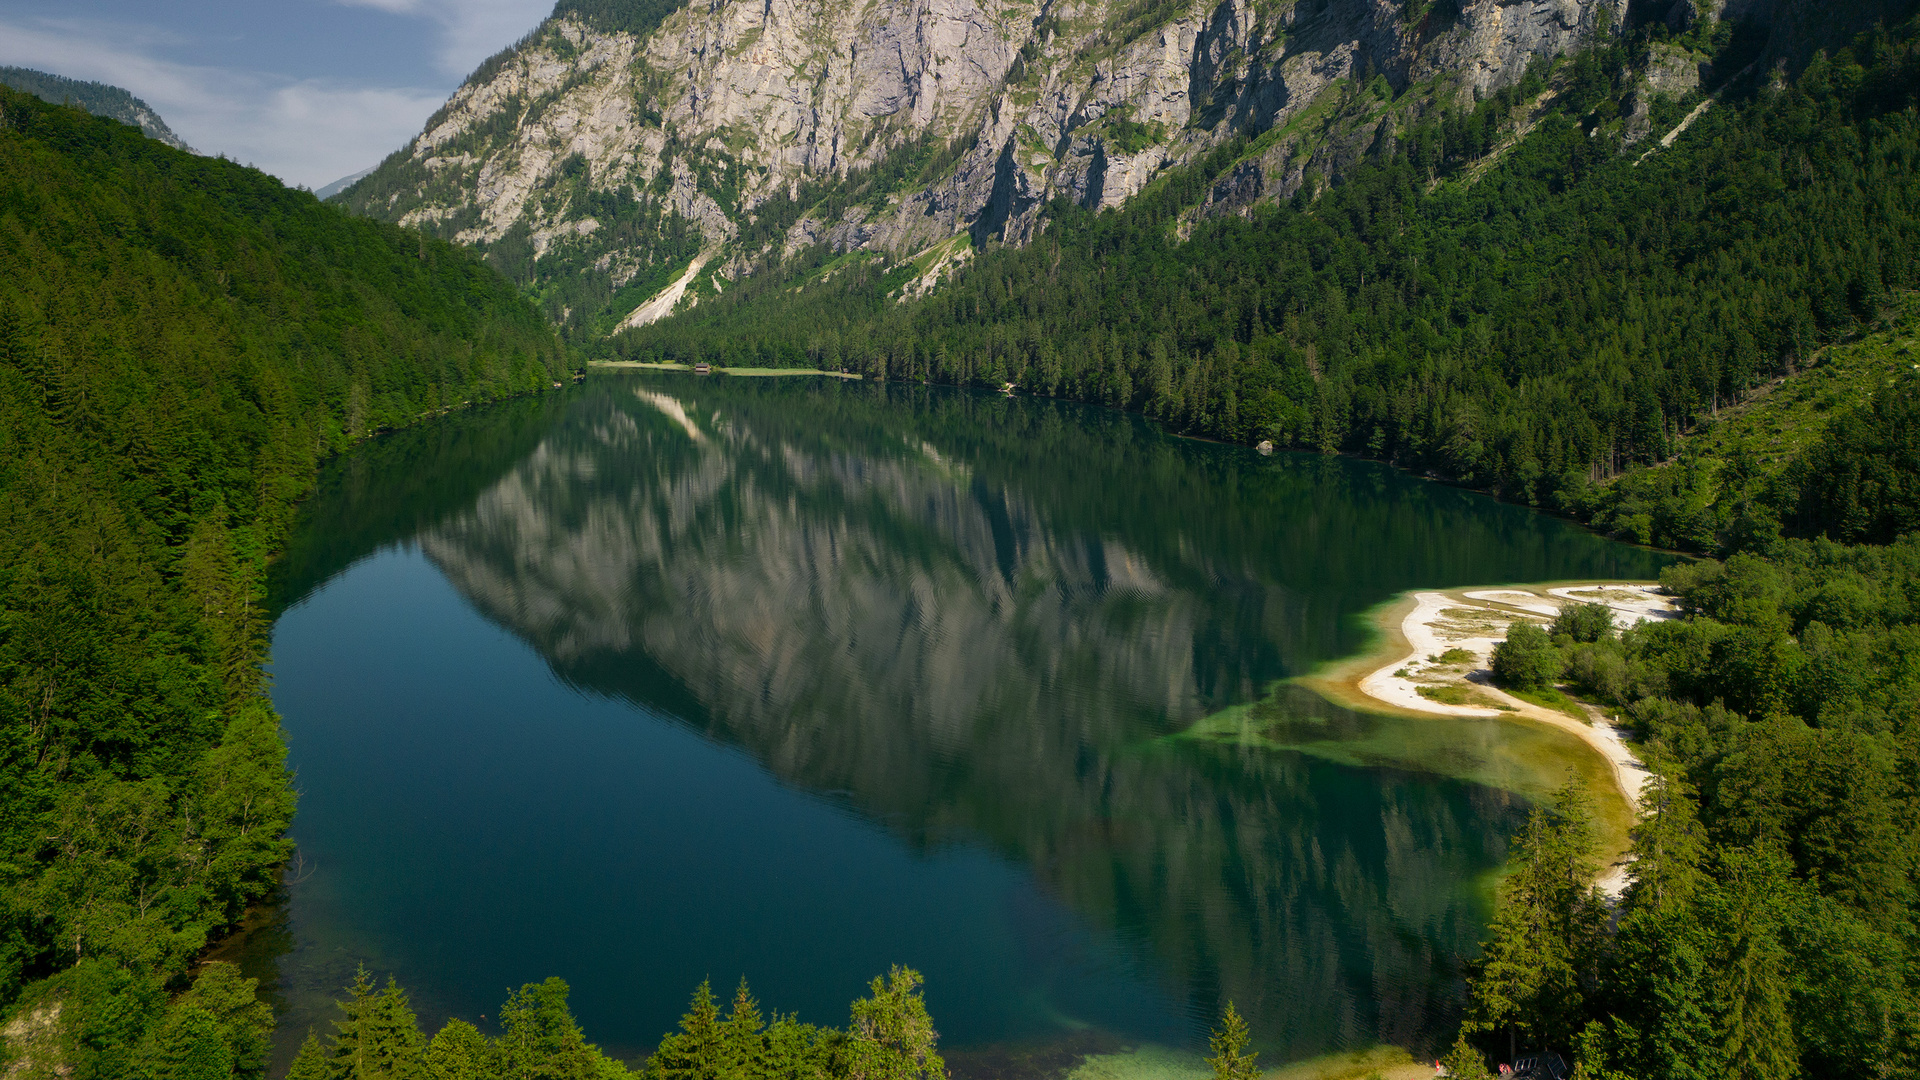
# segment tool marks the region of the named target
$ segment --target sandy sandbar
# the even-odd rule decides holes
[[[1305,681],[1328,696],[1349,705],[1405,713],[1538,722],[1566,731],[1583,741],[1606,761],[1622,798],[1635,811],[1650,774],[1627,740],[1628,733],[1597,707],[1576,702],[1587,715],[1585,723],[1562,711],[1517,698],[1492,685],[1489,668],[1492,650],[1514,621],[1546,622],[1568,603],[1603,602],[1613,609],[1615,624],[1623,629],[1645,620],[1678,617],[1675,603],[1654,584],[1645,582],[1585,582],[1563,584],[1506,586],[1411,593],[1376,612],[1382,632],[1380,647],[1366,656],[1319,673]],[[1597,883],[1616,897],[1626,885],[1626,860],[1616,857]]]

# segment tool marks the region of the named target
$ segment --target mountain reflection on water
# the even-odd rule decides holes
[[[1418,768],[1346,767],[1296,753],[1176,737],[1192,723],[1363,644],[1357,614],[1408,587],[1653,574],[1658,556],[1609,543],[1550,518],[1348,460],[1254,453],[1163,436],[1136,418],[1052,403],[835,381],[601,377],[568,398],[462,420],[464,431],[400,435],[341,464],[316,499],[284,569],[283,597],[295,603],[365,552],[412,541],[475,609],[533,647],[567,685],[664,715],[751,756],[783,782],[852,808],[916,852],[980,846],[1024,870],[1185,1011],[1162,1028],[1116,1034],[1202,1042],[1210,1019],[1231,998],[1281,1061],[1376,1042],[1429,1046],[1457,1016],[1459,960],[1473,950],[1482,922],[1475,879],[1499,862],[1526,801],[1509,790],[1449,780]],[[1269,702],[1293,725],[1394,741],[1393,731],[1295,690]],[[1474,724],[1448,753],[1490,756],[1500,725]],[[1035,1034],[987,1028],[947,1034],[980,1043]],[[672,1021],[637,1017],[636,1046]]]

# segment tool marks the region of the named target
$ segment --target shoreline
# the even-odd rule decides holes
[[[713,366],[710,373],[742,377],[767,377],[817,375],[854,381],[860,381],[865,377],[857,373],[797,368],[729,368]],[[695,373],[690,365],[630,361],[590,360],[585,363],[589,369],[665,371],[687,373]]]
[[[1481,586],[1406,592],[1366,613],[1377,633],[1374,643],[1358,655],[1322,666],[1298,681],[1337,704],[1364,711],[1414,717],[1447,717],[1538,723],[1572,734],[1605,763],[1614,792],[1594,792],[1602,804],[1600,827],[1606,864],[1596,884],[1616,898],[1627,884],[1627,830],[1637,818],[1640,797],[1651,775],[1628,741],[1628,734],[1594,705],[1566,699],[1586,715],[1585,723],[1560,710],[1509,694],[1492,684],[1489,668],[1491,650],[1514,621],[1548,622],[1566,604],[1598,600],[1614,608],[1616,626],[1624,628],[1642,620],[1678,617],[1674,604],[1652,582],[1608,580]]]

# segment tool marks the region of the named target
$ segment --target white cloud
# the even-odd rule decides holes
[[[24,24],[0,20],[0,63],[26,66],[124,87],[153,106],[177,134],[201,151],[253,164],[289,183],[317,187],[372,165],[410,140],[447,95],[443,87],[372,87],[315,79],[300,79],[249,70],[182,64],[151,55],[170,38],[154,28],[45,20]]]
[[[362,7],[431,20],[440,30],[440,43],[434,58],[441,74],[457,79],[469,73],[480,61],[522,37],[551,12],[554,0],[337,0],[344,5]]]

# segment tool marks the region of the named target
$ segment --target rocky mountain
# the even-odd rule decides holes
[[[27,68],[0,66],[0,83],[55,104],[70,104],[93,114],[113,119],[139,128],[150,137],[182,150],[192,150],[147,103],[120,87],[95,82],[76,80]]]
[[[883,0],[844,5],[802,0],[710,0],[676,7],[656,1],[587,10],[564,3],[531,35],[475,72],[413,142],[340,197],[356,210],[486,248],[493,262],[538,292],[556,318],[599,332],[664,316],[676,302],[645,303],[671,285],[693,304],[757,264],[813,244],[913,264],[923,286],[985,244],[1030,241],[1050,200],[1063,197],[1090,208],[1121,205],[1170,168],[1206,159],[1219,178],[1197,214],[1227,213],[1337,181],[1346,167],[1434,108],[1468,105],[1631,20],[1665,19],[1677,28],[1721,18],[1792,29],[1788,45],[1812,40],[1801,24],[1842,25],[1809,0]],[[1645,97],[1696,93],[1704,57],[1671,47],[1646,56]]]

